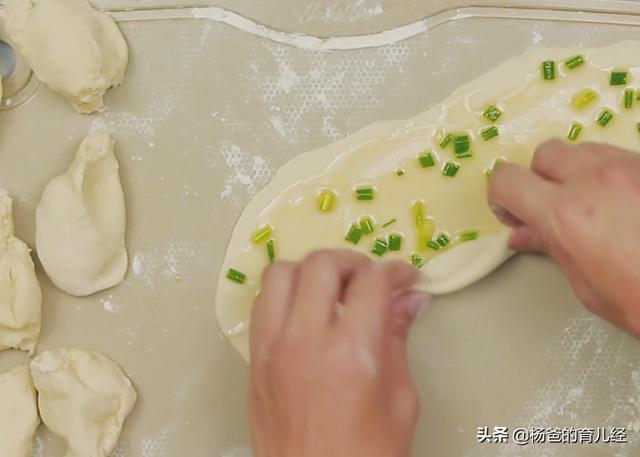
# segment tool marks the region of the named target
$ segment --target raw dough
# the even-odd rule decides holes
[[[41,329],[41,307],[42,299],[40,286],[35,271],[29,248],[26,244],[14,236],[14,230],[12,216],[12,200],[5,191],[0,189],[0,351],[11,348],[34,352]]]
[[[5,457],[31,457],[34,435],[40,422],[37,409],[36,395],[31,378],[29,367],[25,365],[0,375],[0,456]]]
[[[236,349],[248,360],[248,331],[251,308],[258,289],[261,273],[268,261],[264,243],[253,244],[250,237],[262,225],[272,225],[277,258],[283,260],[300,260],[306,253],[319,248],[353,248],[369,253],[375,236],[397,232],[405,235],[402,251],[387,253],[382,259],[407,259],[417,247],[417,236],[410,208],[417,199],[424,200],[427,215],[433,218],[436,228],[454,236],[464,230],[479,229],[480,238],[428,256],[447,255],[446,259],[434,260],[434,266],[467,265],[464,269],[435,272],[428,266],[424,286],[435,292],[452,292],[487,274],[510,255],[506,245],[505,228],[495,219],[486,202],[487,177],[485,173],[499,157],[528,167],[536,145],[555,137],[566,138],[573,121],[584,125],[579,141],[604,141],[635,150],[640,149],[640,136],[637,129],[637,109],[623,109],[622,102],[625,87],[637,90],[640,86],[640,42],[625,42],[610,47],[595,49],[534,49],[526,55],[514,58],[457,90],[442,103],[410,120],[374,124],[337,143],[298,156],[282,167],[268,186],[250,201],[235,228],[220,272],[216,300],[217,316],[222,329]],[[374,216],[377,233],[363,238],[357,246],[343,241],[349,226],[365,215]],[[450,146],[443,148],[439,144],[450,132],[471,134],[473,157],[456,159]],[[488,107],[496,104],[503,113],[496,123],[500,136],[484,141],[480,133],[494,124],[482,115]],[[581,110],[572,107],[571,98],[586,87],[599,91],[599,98]],[[319,212],[317,205],[317,194],[327,187],[338,194],[334,210],[328,213]],[[356,202],[353,187],[363,184],[374,185],[377,190],[375,201]],[[541,63],[548,60],[559,62],[555,81],[544,81],[541,76]],[[610,86],[611,71],[615,69],[628,70],[628,86]],[[454,161],[462,166],[454,178],[444,177],[440,171],[445,161]],[[437,163],[433,168],[422,168],[416,158],[425,151],[432,151]],[[237,284],[225,278],[229,267],[247,274],[247,284]],[[562,62],[577,54],[584,55],[587,63],[570,71]],[[616,115],[606,128],[595,123],[605,107]],[[488,258],[481,254],[474,258],[473,251],[483,252],[487,242],[493,246]],[[380,225],[393,217],[398,221],[384,229]],[[482,238],[501,234],[492,242]],[[398,168],[406,172],[401,176],[395,175]]]
[[[55,434],[61,437],[68,445],[65,457],[107,457],[115,447],[121,433],[124,422],[135,404],[137,395],[130,381],[119,366],[109,358],[101,354],[82,350],[65,348],[44,352],[32,361],[31,368],[34,383],[38,393],[38,404],[43,423]]]
[[[98,134],[84,139],[75,158],[67,173],[55,178],[47,185],[36,211],[36,239],[37,253],[46,272],[57,286],[71,295],[86,296],[119,284],[126,274],[128,258],[124,240],[126,219],[124,195],[119,177],[119,165],[114,154],[114,139],[107,134]]]
[[[92,113],[104,107],[103,96],[110,87],[120,85],[123,81],[128,59],[128,48],[125,40],[117,25],[109,15],[97,11],[85,0],[5,0],[5,19],[7,32],[27,63],[46,85],[69,100],[76,110],[82,113]]]

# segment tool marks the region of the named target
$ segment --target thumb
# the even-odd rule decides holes
[[[422,291],[410,290],[402,294],[392,303],[391,316],[391,332],[394,338],[397,338],[404,342],[407,339],[410,328],[413,323],[427,307],[431,303],[432,295]]]

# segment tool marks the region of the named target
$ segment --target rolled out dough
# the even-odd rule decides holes
[[[336,143],[298,156],[282,167],[271,182],[248,203],[233,232],[219,277],[216,300],[217,315],[221,328],[236,349],[248,360],[248,331],[252,304],[260,286],[261,272],[269,262],[264,242],[252,243],[252,236],[259,227],[272,226],[277,260],[299,260],[312,250],[323,248],[353,248],[369,254],[376,237],[396,233],[404,236],[402,250],[386,253],[382,259],[408,259],[415,251],[428,258],[422,287],[434,293],[451,292],[467,286],[492,271],[512,254],[507,247],[508,234],[489,209],[486,200],[487,172],[499,158],[528,167],[536,146],[552,138],[566,138],[573,122],[583,125],[578,141],[606,142],[631,149],[640,149],[636,100],[634,109],[624,109],[624,89],[640,89],[640,42],[633,41],[597,49],[534,49],[501,65],[457,90],[442,103],[409,120],[375,124]],[[476,241],[456,242],[447,249],[429,252],[420,244],[411,207],[417,200],[421,200],[438,233],[447,233],[453,240],[461,231],[477,230],[480,236]],[[362,238],[357,246],[344,241],[349,227],[364,216],[373,217],[376,227],[375,233]],[[452,143],[443,148],[442,141],[450,134],[470,136],[472,157],[457,157]],[[318,195],[324,189],[331,189],[337,196],[333,210],[325,213],[318,209]],[[572,97],[586,89],[596,90],[598,98],[579,110],[572,103]],[[373,201],[356,201],[353,190],[360,185],[375,186],[376,194]],[[556,79],[543,80],[541,64],[550,60],[557,62]],[[229,267],[247,274],[246,284],[238,284],[226,278]],[[627,85],[610,85],[613,70],[628,72]],[[447,161],[461,166],[455,178],[443,176],[442,169]],[[614,119],[604,128],[596,121],[606,108],[615,113]],[[575,55],[582,55],[587,62],[573,70],[563,63]],[[435,166],[422,167],[417,158],[429,151],[435,160]],[[483,115],[490,106],[497,106],[502,114],[495,122]],[[481,133],[495,125],[499,136],[486,140]],[[383,229],[382,224],[394,219],[394,223]]]
[[[36,243],[38,255],[46,272],[57,286],[71,295],[86,296],[119,284],[127,272],[128,257],[125,245],[125,234],[126,216],[124,195],[119,176],[119,165],[114,153],[115,140],[105,133],[86,137],[80,147],[75,159],[66,173],[53,179],[45,189],[36,211]]]
[[[61,437],[67,444],[66,457],[106,457],[113,451],[119,438],[125,420],[135,405],[137,395],[130,381],[119,366],[109,358],[99,353],[74,349],[62,348],[42,353],[31,362],[31,372],[38,395],[38,404],[43,423],[55,434]]]
[[[32,381],[29,367],[25,365],[16,368],[6,373],[0,374],[0,456],[5,457],[31,457],[34,435],[40,422],[36,401],[36,393]]]

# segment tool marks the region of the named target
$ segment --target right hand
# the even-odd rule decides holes
[[[554,259],[566,273],[577,296],[589,309],[635,336],[640,337],[640,154],[607,145],[590,143],[574,145],[555,140],[540,146],[535,153],[530,170],[511,164],[502,164],[493,172],[489,193],[490,205],[500,219],[514,228],[511,244],[517,251],[542,251]]]

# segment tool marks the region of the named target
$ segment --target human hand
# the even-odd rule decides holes
[[[492,175],[489,196],[490,205],[500,219],[514,228],[511,244],[513,248],[523,251],[543,251],[555,260],[566,273],[577,296],[589,309],[635,336],[640,336],[640,155],[612,146],[590,143],[575,145],[556,140],[543,145],[535,152],[530,171],[512,164],[501,164]]]
[[[419,397],[408,367],[406,341],[411,323],[431,297],[412,288],[419,275],[418,270],[404,262],[377,264],[364,255],[350,251],[320,251],[309,255],[302,263],[274,263],[264,273],[261,291],[253,310],[251,329],[251,374],[249,394],[254,457],[409,457],[419,410]]]

